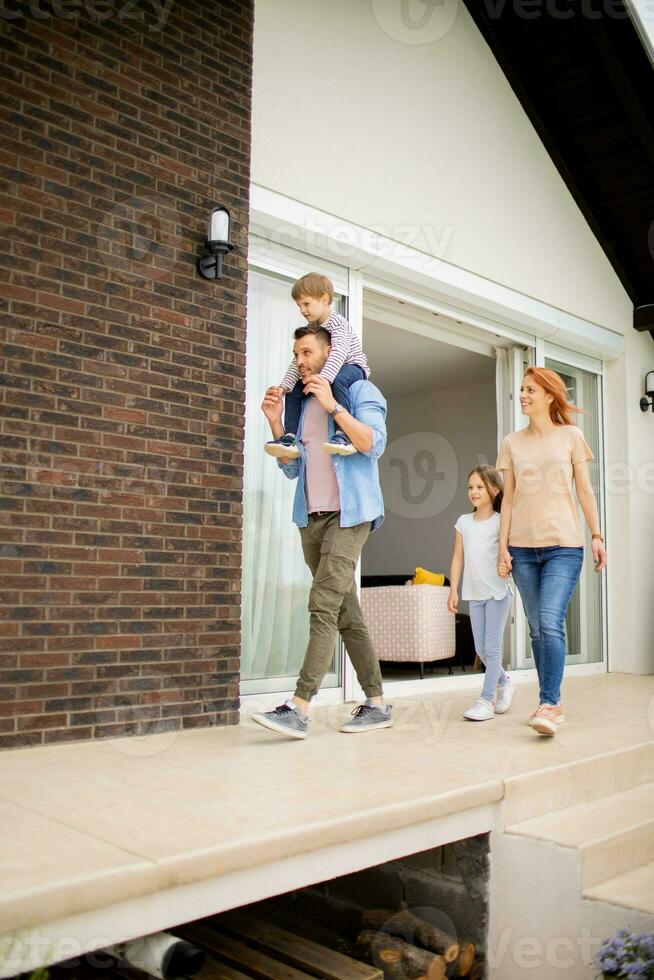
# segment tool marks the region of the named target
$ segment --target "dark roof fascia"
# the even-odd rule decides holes
[[[612,223],[609,209],[605,207],[599,190],[584,172],[584,164],[575,154],[575,149],[565,131],[565,120],[559,127],[553,114],[547,115],[547,106],[543,104],[544,114],[539,107],[538,93],[529,84],[529,69],[516,51],[517,26],[524,31],[526,23],[516,24],[518,7],[514,4],[497,5],[491,0],[465,0],[467,8],[501,68],[535,130],[636,308],[634,314],[634,327],[639,330],[654,330],[654,305],[642,301],[651,297],[643,296],[642,272],[629,266],[629,257],[620,246],[620,237]],[[634,133],[654,170],[654,98],[649,104],[640,95],[654,90],[653,67],[639,33],[623,3],[612,0],[613,8],[622,10],[622,16],[584,18],[582,28],[608,80],[619,96],[625,112],[633,125]],[[654,222],[649,248],[652,259],[652,288],[654,293]],[[547,57],[545,42],[553,37],[550,30],[544,33],[543,59]],[[561,31],[567,30],[564,22],[558,26]]]

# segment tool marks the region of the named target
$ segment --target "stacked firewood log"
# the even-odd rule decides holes
[[[470,940],[461,941],[434,925],[415,915],[403,904],[397,912],[381,909],[363,910],[361,920],[361,930],[357,939],[357,955],[378,966],[383,970],[385,980],[443,980],[447,977],[467,977],[479,980],[483,975],[483,961],[476,954],[475,944]]]

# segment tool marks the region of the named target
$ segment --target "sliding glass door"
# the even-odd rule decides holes
[[[535,347],[526,345],[497,350],[498,447],[505,436],[524,427],[527,421],[521,410],[519,392],[526,369],[535,364]],[[522,602],[516,587],[512,600],[509,621],[509,626],[504,635],[504,650],[503,661],[505,668],[516,669],[534,669],[535,665],[528,634],[528,625]]]
[[[587,545],[581,576],[569,605],[565,623],[567,639],[567,664],[574,664],[598,662],[603,660],[603,576],[595,573],[590,550],[590,534],[580,508],[579,515]],[[601,527],[605,526],[603,518],[604,502],[601,425],[601,374],[565,362],[561,357],[546,356],[545,366],[557,372],[565,382],[568,399],[584,411],[578,414],[575,419],[594,455],[594,460],[588,464],[592,484],[598,503]]]
[[[316,267],[331,277],[337,289],[335,308],[345,314],[348,289],[350,293],[350,317],[362,321],[362,297],[356,287],[357,275],[327,264],[292,250],[265,253],[265,262],[255,261],[258,254],[251,244],[252,267],[249,274],[244,473],[241,694],[276,696],[293,690],[306,647],[309,626],[307,605],[311,576],[303,561],[299,535],[291,517],[295,482],[286,479],[273,459],[264,453],[263,446],[271,434],[260,407],[266,387],[282,378],[292,356],[292,330],[302,321],[290,296],[291,283],[303,272]],[[586,411],[576,419],[596,458],[589,466],[603,524],[604,504],[601,409],[602,401],[601,365],[551,345],[521,346],[458,325],[440,339],[477,350],[473,342],[485,341],[489,355],[496,358],[497,445],[507,433],[524,427],[528,420],[521,412],[518,395],[525,369],[537,359],[563,376],[570,400]],[[594,573],[588,550],[582,575],[567,612],[568,664],[590,664],[604,660],[604,577]],[[504,663],[509,668],[534,668],[527,623],[520,597],[516,593],[505,638]],[[353,671],[344,672],[344,653],[339,641],[335,646],[333,663],[322,687],[328,701],[357,695]],[[405,324],[409,311],[405,302],[397,312],[407,343],[412,343]],[[431,336],[435,328],[432,321],[420,324],[421,336]]]
[[[583,357],[548,344],[545,348],[545,367],[557,372],[564,380],[569,400],[584,410],[575,419],[595,457],[589,465],[591,480],[597,499],[603,528],[604,496],[602,452],[602,398],[600,365],[588,361],[582,366]],[[587,546],[581,576],[569,605],[565,623],[568,665],[596,663],[604,660],[603,597],[603,577],[595,573],[590,555],[590,537],[580,508],[580,521],[584,530]],[[524,650],[523,657],[518,656],[519,666],[530,668],[535,667],[526,618],[522,612],[523,625],[517,633],[518,647]],[[523,428],[528,422],[517,403],[517,417],[521,419],[516,428]],[[517,391],[521,384],[517,380]],[[521,373],[519,365],[517,373]]]

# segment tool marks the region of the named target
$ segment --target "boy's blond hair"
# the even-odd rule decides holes
[[[326,293],[329,297],[330,305],[333,301],[334,293],[334,288],[330,279],[323,275],[318,273],[313,272],[304,275],[297,280],[292,286],[291,293],[293,300],[297,301],[304,296],[308,296],[312,298],[319,299]]]

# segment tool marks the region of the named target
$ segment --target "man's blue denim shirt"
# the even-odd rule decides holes
[[[350,527],[367,521],[371,521],[371,530],[375,530],[384,520],[384,505],[379,481],[378,460],[385,448],[387,436],[385,422],[387,410],[386,401],[377,387],[368,380],[355,381],[349,390],[351,413],[357,420],[371,427],[373,431],[372,448],[367,452],[358,452],[350,456],[331,456],[339,488],[340,500],[340,526]],[[298,479],[293,506],[293,521],[300,527],[307,527],[308,521],[305,481],[306,452],[301,439],[306,400],[304,398],[298,427],[297,441],[301,456],[284,464],[278,459],[278,464],[289,479]],[[328,415],[328,438],[332,437],[336,428],[334,420]]]

